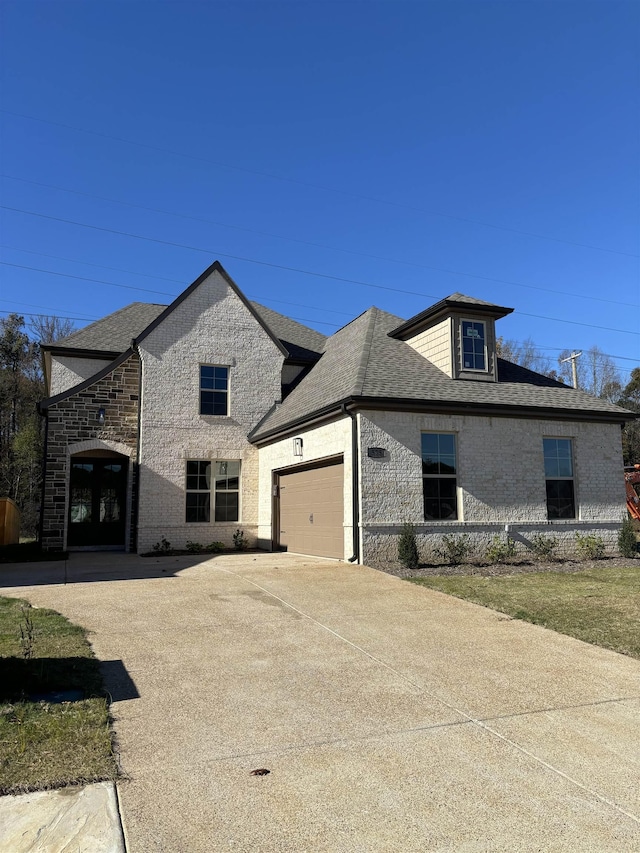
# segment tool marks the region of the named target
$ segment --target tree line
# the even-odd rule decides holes
[[[21,512],[21,537],[35,537],[38,527],[41,492],[44,434],[44,420],[37,411],[36,405],[46,394],[42,365],[41,344],[51,343],[71,333],[74,329],[72,321],[55,317],[34,317],[28,325],[23,316],[13,313],[0,320],[0,497],[10,497],[16,502]]]
[[[36,405],[46,394],[42,365],[41,345],[53,343],[75,331],[71,320],[50,316],[35,317],[27,324],[23,316],[13,313],[0,320],[0,497],[8,496],[15,500],[21,511],[21,536],[26,537],[37,536],[42,475],[44,435],[44,419],[37,413]],[[588,393],[640,413],[640,367],[634,368],[628,382],[624,385],[620,373],[610,357],[594,346],[577,359],[578,386]],[[568,384],[572,384],[571,364],[561,362],[571,354],[568,349],[559,355],[556,365],[530,338],[521,343],[498,338],[498,355],[505,359]],[[640,420],[625,426],[623,433],[624,464],[640,463]]]

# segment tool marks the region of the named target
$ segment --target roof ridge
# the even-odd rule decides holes
[[[379,309],[373,305],[366,313],[370,314],[367,320],[367,330],[364,338],[361,356],[356,376],[354,393],[358,394],[362,394],[366,379],[367,371],[371,354],[371,349],[374,336],[375,327]]]

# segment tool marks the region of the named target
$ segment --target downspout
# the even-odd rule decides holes
[[[142,360],[136,340],[132,338],[131,347],[138,354],[139,362],[138,410],[137,425],[136,457],[134,473],[134,488],[132,512],[132,528],[129,545],[133,544],[133,553],[138,553],[138,531],[139,511],[140,489],[140,463],[141,441],[142,387]]]
[[[353,545],[353,554],[347,561],[353,563],[359,562],[359,458],[358,445],[357,422],[356,416],[352,411],[348,410],[344,402],[341,406],[343,414],[350,416],[352,423],[352,523]]]

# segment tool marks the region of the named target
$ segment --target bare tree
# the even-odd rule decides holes
[[[588,350],[583,350],[576,364],[579,388],[594,396],[616,403],[621,396],[623,388],[620,374],[615,364],[610,356],[602,352],[596,344]],[[573,350],[564,350],[558,358],[558,375],[568,384],[572,384],[572,368],[570,361],[563,361],[571,356]]]
[[[71,334],[75,329],[73,322],[67,318],[62,318],[55,316],[34,316],[29,325],[32,336],[39,344],[51,344]]]
[[[555,375],[550,358],[544,354],[530,336],[522,342],[498,337],[496,343],[498,356],[506,360],[547,376]]]

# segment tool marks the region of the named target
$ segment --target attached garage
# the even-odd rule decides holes
[[[277,546],[296,553],[344,559],[344,463],[343,456],[312,465],[276,472],[275,477],[276,494],[275,539]]]

